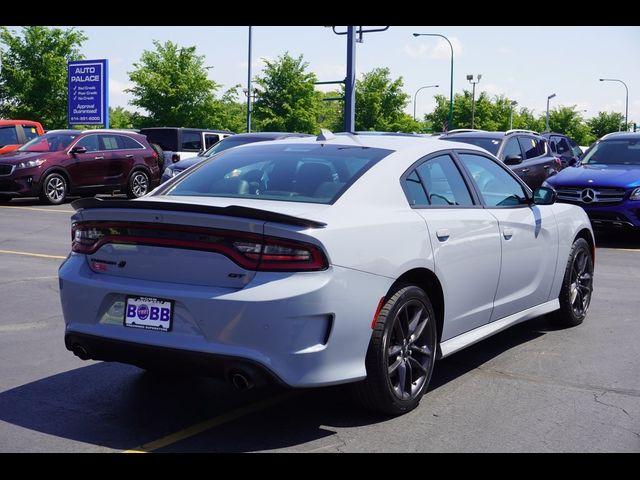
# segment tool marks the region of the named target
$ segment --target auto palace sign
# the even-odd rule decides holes
[[[68,62],[68,120],[69,126],[76,125],[104,125],[105,128],[109,128],[108,77],[108,59],[73,61]]]

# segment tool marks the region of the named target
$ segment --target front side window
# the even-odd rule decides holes
[[[504,149],[499,158],[504,161],[508,156],[518,156],[522,157],[522,153],[517,138],[508,138],[506,142]]]
[[[176,182],[157,193],[172,196],[230,197],[317,203],[332,203],[345,191],[367,170],[381,159],[390,154],[392,150],[355,146],[318,144],[273,145],[257,144],[243,149],[230,149],[212,159],[204,161],[176,178]]]
[[[535,158],[541,156],[545,154],[545,150],[544,143],[535,138],[531,137],[526,137],[522,136],[517,138],[524,153],[524,159],[530,159]]]
[[[467,187],[458,169],[449,155],[442,155],[430,159],[419,166],[417,171],[420,176],[426,191],[430,204],[440,206],[454,205],[461,206],[472,206],[473,202]]]
[[[1,148],[7,145],[14,145],[19,143],[18,141],[17,134],[15,126],[7,126],[3,127],[0,127],[0,148]]]
[[[98,135],[89,135],[82,138],[76,143],[75,147],[83,147],[87,149],[87,152],[94,152],[100,150],[98,138]]]
[[[65,133],[52,132],[39,136],[28,142],[18,149],[19,151],[36,152],[52,152],[66,149],[77,136],[79,134],[71,133]]]
[[[478,187],[486,205],[489,206],[514,206],[528,204],[527,197],[523,188],[517,180],[508,172],[489,158],[474,154],[462,153],[459,156],[462,163],[467,169],[473,178]]]

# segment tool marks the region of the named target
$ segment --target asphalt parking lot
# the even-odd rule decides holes
[[[0,208],[0,452],[112,452],[125,451],[192,452],[260,452],[640,452],[640,333],[638,285],[640,278],[640,235],[598,235],[594,297],[585,324],[565,331],[549,328],[543,317],[521,324],[437,363],[430,390],[415,411],[394,419],[364,412],[350,401],[341,387],[289,392],[274,387],[238,392],[226,384],[209,378],[157,377],[129,365],[81,361],[65,349],[63,339],[64,326],[58,296],[57,268],[70,249],[70,205],[44,206],[26,198]]]

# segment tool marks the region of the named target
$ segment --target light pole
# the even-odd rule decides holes
[[[549,131],[549,101],[557,95],[555,93],[550,95],[547,98],[546,116],[545,129],[547,131]]]
[[[509,130],[513,129],[512,128],[512,125],[513,109],[516,104],[517,106],[517,100],[516,102],[515,100],[510,102],[510,106],[509,125]]]
[[[249,26],[248,35],[248,72],[247,93],[246,91],[247,99],[247,132],[250,133],[251,131],[251,105],[252,95],[250,94],[252,87],[252,68],[251,64],[252,50],[252,28],[253,27]]]
[[[424,36],[433,36],[442,38],[447,41],[450,47],[451,51],[450,79],[450,99],[448,125],[447,131],[453,128],[453,74],[454,56],[453,47],[451,43],[447,37],[443,35],[439,34],[423,33],[413,33],[413,37]]]
[[[418,92],[422,90],[423,89],[435,87],[436,88],[440,86],[436,84],[437,85],[429,85],[421,87],[415,92],[414,97],[414,104],[413,119],[416,120],[416,104],[417,96]]]
[[[477,79],[478,80],[474,81],[474,75],[467,75],[466,78],[472,85],[473,87],[472,92],[472,112],[471,129],[475,128],[474,127],[475,107],[475,85],[480,82],[482,76],[483,75],[479,74],[477,75]]]
[[[628,88],[625,82],[619,79],[612,79],[600,78],[599,81],[612,81],[619,82],[623,84],[626,90],[625,111],[625,131],[629,130],[628,129]]]

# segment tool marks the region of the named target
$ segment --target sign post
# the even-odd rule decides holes
[[[68,121],[69,127],[76,125],[101,125],[109,129],[108,72],[108,59],[92,60],[72,61],[68,62]]]

